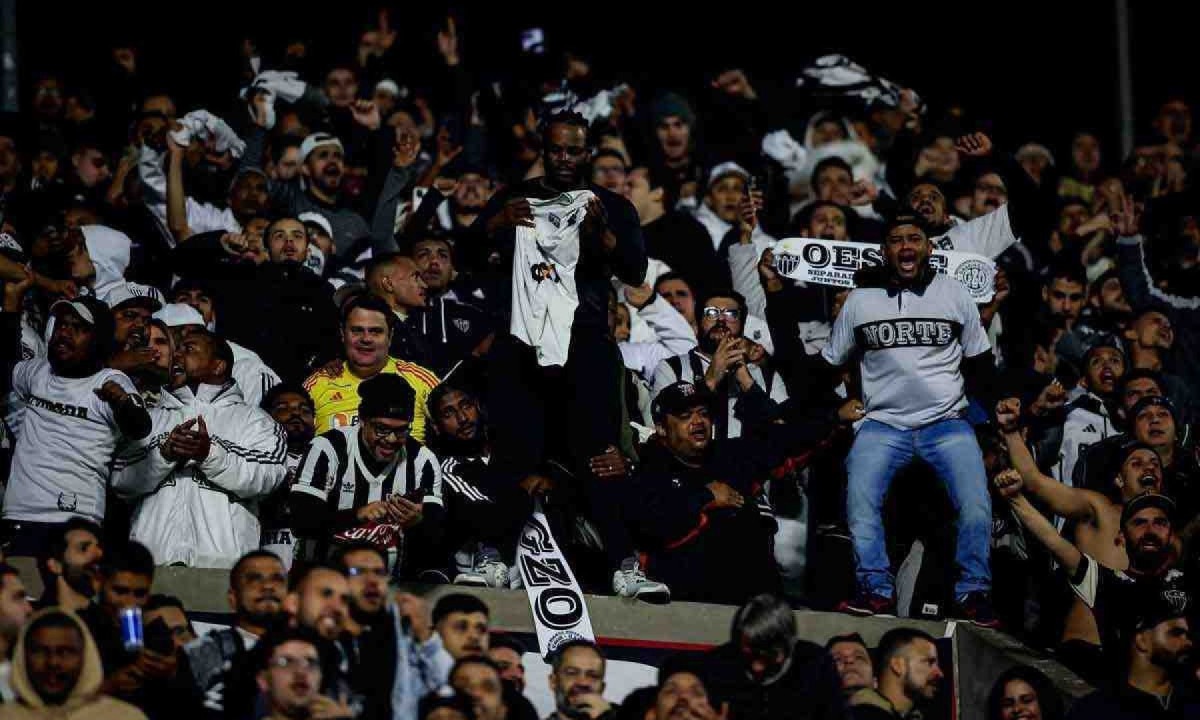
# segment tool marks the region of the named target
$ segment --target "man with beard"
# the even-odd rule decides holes
[[[997,173],[1007,188],[1008,201],[996,209],[966,222],[958,222],[951,213],[945,194],[936,182],[918,179],[910,187],[903,203],[909,211],[921,217],[929,229],[931,241],[940,249],[975,253],[994,259],[1023,237],[1033,241],[1050,232],[1053,225],[1053,213],[1045,211],[1037,186],[1013,159],[1003,155],[998,161]],[[972,133],[958,138],[954,145],[959,154],[971,158],[983,158],[992,154],[992,141],[985,133]]]
[[[0,562],[0,702],[12,702],[16,699],[12,686],[12,663],[14,647],[20,632],[33,610],[28,598],[28,594],[18,571],[10,565]]]
[[[1085,270],[1074,260],[1061,260],[1053,263],[1045,274],[1041,295],[1042,303],[1040,310],[1043,316],[1061,325],[1068,334],[1073,330],[1080,317],[1087,298],[1088,284]]]
[[[244,554],[230,570],[227,600],[233,612],[233,627],[215,630],[190,643],[184,650],[195,690],[206,711],[218,716],[223,713],[229,697],[233,708],[254,692],[245,679],[253,661],[249,653],[264,633],[282,617],[282,603],[287,587],[286,570],[277,556],[265,550],[255,550]]]
[[[272,206],[281,209],[293,216],[306,212],[316,212],[328,219],[332,227],[337,254],[344,257],[360,241],[370,237],[371,231],[366,220],[349,207],[341,192],[345,173],[344,147],[337,136],[326,132],[315,132],[306,137],[300,147],[301,175],[286,181],[274,180],[269,183],[268,190]],[[245,137],[246,146],[241,165],[243,169],[264,170],[267,139],[266,116],[255,102],[254,125]],[[393,129],[386,126],[380,129],[381,119],[371,103],[371,112],[362,116],[362,121],[372,123],[381,137]],[[361,117],[355,113],[356,122]]]
[[[656,141],[653,146],[651,172],[666,190],[669,197],[680,203],[695,207],[699,186],[703,178],[703,167],[696,157],[694,131],[696,124],[696,115],[686,99],[674,93],[665,93],[653,101],[650,114]]]
[[[1126,370],[1125,356],[1118,341],[1110,336],[1096,336],[1084,356],[1078,390],[1066,407],[1066,418],[1062,428],[1057,461],[1052,467],[1052,475],[1060,482],[1070,486],[1074,477],[1074,467],[1082,450],[1116,433],[1117,429],[1109,413],[1117,385]]]
[[[782,596],[765,594],[750,599],[734,616],[730,641],[707,653],[709,689],[717,696],[730,702],[733,720],[783,720],[787,718],[810,720],[840,720],[843,716],[843,699],[839,689],[838,675],[829,656],[821,646],[797,638],[794,610]]]
[[[49,344],[49,358],[35,358],[18,363],[12,373],[12,387],[27,407],[5,491],[3,515],[9,555],[38,555],[51,534],[74,515],[83,515],[99,523],[105,516],[105,495],[110,465],[120,440],[137,441],[149,434],[151,420],[133,383],[124,373],[103,367],[113,338],[113,319],[107,306],[89,296],[59,301],[51,307],[55,325]]]
[[[598,720],[605,717],[612,717],[618,708],[603,697],[605,689],[606,660],[600,649],[594,642],[586,640],[572,640],[558,647],[550,656],[551,672],[548,677],[549,686],[555,701],[555,711],[546,720]]]
[[[886,265],[862,270],[834,325],[832,337],[820,356],[835,370],[855,357],[861,370],[865,421],[858,431],[846,462],[848,478],[847,515],[855,549],[860,596],[839,608],[854,614],[894,613],[894,580],[890,570],[881,512],[884,499],[897,472],[919,458],[929,463],[947,490],[957,514],[956,564],[960,571],[954,589],[957,616],[985,626],[997,624],[990,602],[990,554],[991,514],[986,472],[975,433],[961,415],[970,396],[988,403],[996,366],[974,302],[962,284],[933,270],[928,262],[933,248],[920,217],[902,215],[890,221],[881,250]]]
[[[702,298],[698,305],[699,345],[686,353],[660,362],[654,373],[652,401],[667,387],[679,382],[703,383],[708,390],[727,400],[716,407],[713,419],[718,438],[737,438],[742,436],[746,418],[757,416],[746,411],[749,404],[760,410],[764,407],[772,408],[788,399],[788,392],[781,377],[768,366],[759,364],[762,359],[762,348],[743,337],[747,311],[745,300],[737,292],[716,290]]]
[[[532,487],[546,462],[561,460],[582,484],[592,519],[600,526],[619,526],[618,500],[592,471],[591,459],[620,444],[624,426],[620,386],[622,359],[611,333],[608,311],[612,276],[636,288],[643,283],[647,264],[635,209],[624,197],[587,182],[588,121],[579,114],[563,112],[547,117],[542,132],[545,175],[518,183],[494,196],[475,223],[500,250],[512,279],[510,331],[497,337],[489,354],[489,391],[487,402],[492,421],[494,454],[489,467],[489,488]],[[606,537],[605,548],[615,594],[631,597],[647,588],[633,549]]]
[[[1185,590],[1184,573],[1174,567],[1174,524],[1175,502],[1165,495],[1146,493],[1126,502],[1122,511],[1120,541],[1124,543],[1129,557],[1129,567],[1122,571],[1107,568],[1062,537],[1054,526],[1029,501],[1020,491],[1020,478],[1013,473],[1002,473],[994,481],[1001,496],[1005,497],[1023,526],[1046,548],[1067,574],[1072,590],[1091,609],[1099,631],[1103,656],[1090,659],[1091,663],[1074,668],[1093,682],[1104,678],[1110,668],[1120,663],[1123,647],[1119,634],[1122,614],[1135,607],[1139,592],[1159,590]]]
[[[850,698],[848,718],[852,720],[901,720],[908,717],[922,705],[933,700],[944,681],[944,674],[940,667],[937,646],[933,637],[922,631],[909,628],[891,629],[883,635],[876,651],[877,663],[877,689],[865,688]]]
[[[645,239],[647,255],[665,263],[677,273],[687,279],[688,284],[705,292],[711,289],[731,286],[732,281],[727,263],[723,262],[714,251],[706,228],[688,213],[674,209],[674,199],[667,197],[666,190],[661,178],[655,176],[644,166],[630,171],[627,183],[627,195],[637,211]]]
[[[99,563],[103,557],[102,540],[102,531],[99,525],[85,518],[72,517],[50,536],[43,550],[38,556],[38,568],[44,590],[38,602],[39,607],[59,606],[71,611],[79,611],[87,607],[99,588]]]
[[[136,500],[131,535],[149,546],[158,564],[182,564],[193,567],[230,567],[241,555],[259,546],[261,527],[253,509],[259,500],[274,491],[287,474],[285,433],[264,410],[246,404],[229,374],[233,364],[231,349],[219,338],[204,330],[185,336],[173,360],[184,375],[173,374],[170,392],[164,393],[151,413],[154,428],[149,440],[127,445],[113,463],[111,485],[121,496]]]
[[[264,237],[265,257],[248,262],[231,253],[230,240],[216,233],[197,236],[175,249],[178,272],[186,277],[202,277],[214,283],[224,308],[220,332],[256,351],[284,380],[295,381],[307,375],[313,368],[336,355],[336,308],[332,301],[332,288],[304,265],[310,247],[305,225],[293,216],[276,218],[267,228]]]
[[[351,597],[345,635],[341,639],[343,652],[350,660],[350,683],[354,691],[366,697],[365,717],[404,720],[414,720],[418,699],[443,687],[454,661],[442,646],[440,639],[433,631],[428,609],[424,601],[407,593],[397,593],[394,603],[388,599],[387,555],[373,544],[360,542],[347,545],[339,550],[334,562],[347,574]],[[391,692],[385,692],[379,678],[394,678]]]
[[[260,405],[284,431],[287,445],[286,474],[284,479],[268,499],[261,505],[260,517],[263,529],[261,543],[263,548],[279,555],[286,569],[290,569],[296,558],[298,544],[293,533],[288,504],[291,487],[295,483],[300,464],[315,434],[315,412],[312,400],[305,389],[297,384],[280,384],[270,389]]]
[[[155,288],[134,283],[122,283],[108,291],[102,299],[112,311],[114,320],[113,354],[109,357],[108,366],[125,373],[131,377],[152,367],[154,352],[148,345],[148,324],[153,314],[162,307],[162,294]]]
[[[1134,603],[1128,606],[1129,619],[1121,619],[1124,656],[1121,671],[1113,684],[1075,702],[1067,717],[1071,720],[1141,720],[1156,718],[1194,717],[1200,708],[1193,684],[1180,679],[1191,670],[1191,652],[1193,644],[1190,634],[1191,599],[1187,594],[1167,589],[1147,588],[1134,597]]]
[[[717,720],[728,717],[730,708],[728,703],[721,703],[719,712],[712,706],[712,697],[707,687],[705,668],[699,662],[684,655],[679,655],[667,659],[659,669],[656,695],[654,704],[647,716],[647,720]]]
[[[444,509],[440,466],[435,455],[409,435],[416,395],[406,381],[394,375],[382,374],[361,383],[360,423],[323,432],[312,444],[301,465],[296,483],[292,487],[289,501],[294,532],[315,544],[313,557],[325,557],[331,548],[356,541],[370,541],[403,564],[391,569],[396,575],[414,575],[420,571],[440,569],[436,554],[442,543]]]
[[[491,450],[482,408],[478,396],[463,385],[444,383],[430,392],[429,405],[433,431],[430,446],[441,460],[444,496],[447,510],[447,545],[454,554],[457,573],[453,584],[507,588],[509,583],[509,565],[515,558],[515,545],[521,529],[532,508],[532,499],[517,487],[502,496],[483,492]]]
[[[215,231],[239,233],[250,220],[269,210],[268,177],[261,169],[246,167],[238,174],[229,188],[225,209],[219,208],[207,203],[197,201],[186,193],[184,182],[184,157],[188,147],[176,143],[172,133],[166,133],[168,152],[165,189],[165,204],[150,204],[149,208],[156,218],[168,228],[176,243],[184,243],[196,234]]]

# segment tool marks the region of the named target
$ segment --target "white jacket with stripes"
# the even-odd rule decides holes
[[[146,438],[123,448],[113,462],[111,484],[117,495],[135,502],[131,537],[149,547],[157,565],[181,563],[193,567],[229,568],[244,553],[259,546],[261,528],[257,517],[258,501],[271,493],[286,477],[287,446],[284,431],[267,413],[244,402],[242,392],[234,382],[221,386],[201,384],[195,392],[186,386],[162,395],[156,407],[151,409],[152,431]],[[208,456],[202,461],[173,462],[163,457],[162,448],[173,428],[195,417],[202,417],[212,440]]]

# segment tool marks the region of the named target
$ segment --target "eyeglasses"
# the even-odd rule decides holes
[[[408,426],[396,428],[386,426],[376,422],[367,423],[378,440],[393,438],[397,440],[402,440],[407,437],[409,430]]]
[[[310,656],[306,657],[276,656],[271,660],[270,664],[273,668],[288,670],[299,670],[309,672],[314,672],[319,670],[321,666],[319,658]]]
[[[347,567],[347,575],[354,577],[362,576],[366,577],[387,578],[389,573],[385,567],[376,568],[358,567]]]
[[[727,320],[738,320],[741,316],[741,310],[737,308],[724,308],[713,306],[708,306],[703,309],[703,318],[711,320],[715,320],[719,318]]]

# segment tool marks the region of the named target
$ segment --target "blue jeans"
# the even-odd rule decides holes
[[[980,449],[971,426],[963,419],[948,419],[913,430],[902,430],[868,419],[858,431],[846,462],[848,476],[847,513],[857,561],[857,580],[861,590],[888,598],[894,597],[894,581],[886,548],[882,516],[884,499],[897,472],[917,458],[927,461],[945,486],[958,516],[955,560],[959,573],[955,588],[956,598],[970,592],[990,590],[991,582],[989,562],[992,516],[988,483]]]

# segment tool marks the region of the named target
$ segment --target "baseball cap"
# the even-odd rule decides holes
[[[678,381],[664,388],[653,401],[651,411],[654,422],[660,422],[669,414],[675,414],[701,405],[711,408],[714,400],[712,393],[703,384],[697,385],[684,381]]]
[[[140,306],[148,309],[153,313],[161,309],[164,303],[163,294],[156,288],[138,283],[126,282],[116,286],[107,293],[103,299],[110,309],[114,310],[123,305],[131,305]]]
[[[94,297],[88,296],[80,296],[73,299],[60,299],[51,305],[50,311],[53,316],[58,317],[67,312],[72,312],[93,328],[95,335],[98,339],[97,347],[101,351],[102,355],[107,353],[108,346],[112,341],[114,326],[112,314],[107,305]]]
[[[730,161],[716,165],[710,170],[707,187],[710,188],[726,176],[734,175],[739,177],[745,181],[749,181],[750,173],[737,163]]]
[[[1192,605],[1190,595],[1182,584],[1181,578],[1166,578],[1156,581],[1139,583],[1133,592],[1127,607],[1131,614],[1125,627],[1135,633],[1151,629],[1164,622],[1187,616]]]
[[[359,408],[360,417],[384,418],[412,420],[415,402],[415,393],[407,381],[397,375],[389,374],[380,374],[361,383],[359,390],[361,401]]]
[[[1117,456],[1117,468],[1123,467],[1125,463],[1133,453],[1140,450],[1144,450],[1155,453],[1154,449],[1147,444],[1137,440],[1129,439],[1122,443],[1119,448]]]
[[[378,82],[374,89],[376,93],[381,92],[385,92],[395,97],[401,96],[401,94],[399,85],[393,80],[389,78],[385,78]]]
[[[1136,513],[1148,508],[1157,508],[1163,510],[1173,522],[1176,505],[1172,499],[1168,496],[1151,492],[1147,492],[1133,498],[1126,503],[1122,511],[1120,520],[1122,528]]]
[[[1093,352],[1103,348],[1108,348],[1116,350],[1123,358],[1125,353],[1122,345],[1114,335],[1106,333],[1094,335],[1087,343],[1083,356],[1085,362]]]
[[[333,233],[332,226],[328,219],[319,213],[315,212],[306,212],[298,215],[297,219],[306,225],[313,224],[319,227],[328,237],[333,238]]]
[[[161,309],[154,313],[153,318],[162,322],[168,327],[176,327],[190,325],[197,325],[204,326],[205,322],[201,313],[190,305],[179,303],[165,304]]]
[[[322,132],[317,132],[309,135],[303,140],[300,146],[300,161],[303,163],[307,158],[309,154],[319,147],[327,145],[336,145],[338,149],[344,152],[344,148],[340,139],[330,133]]]
[[[1172,402],[1167,397],[1161,396],[1145,396],[1138,401],[1131,409],[1128,417],[1135,419],[1147,408],[1151,406],[1158,406],[1166,408],[1171,414],[1173,419],[1178,420],[1176,409]]]

